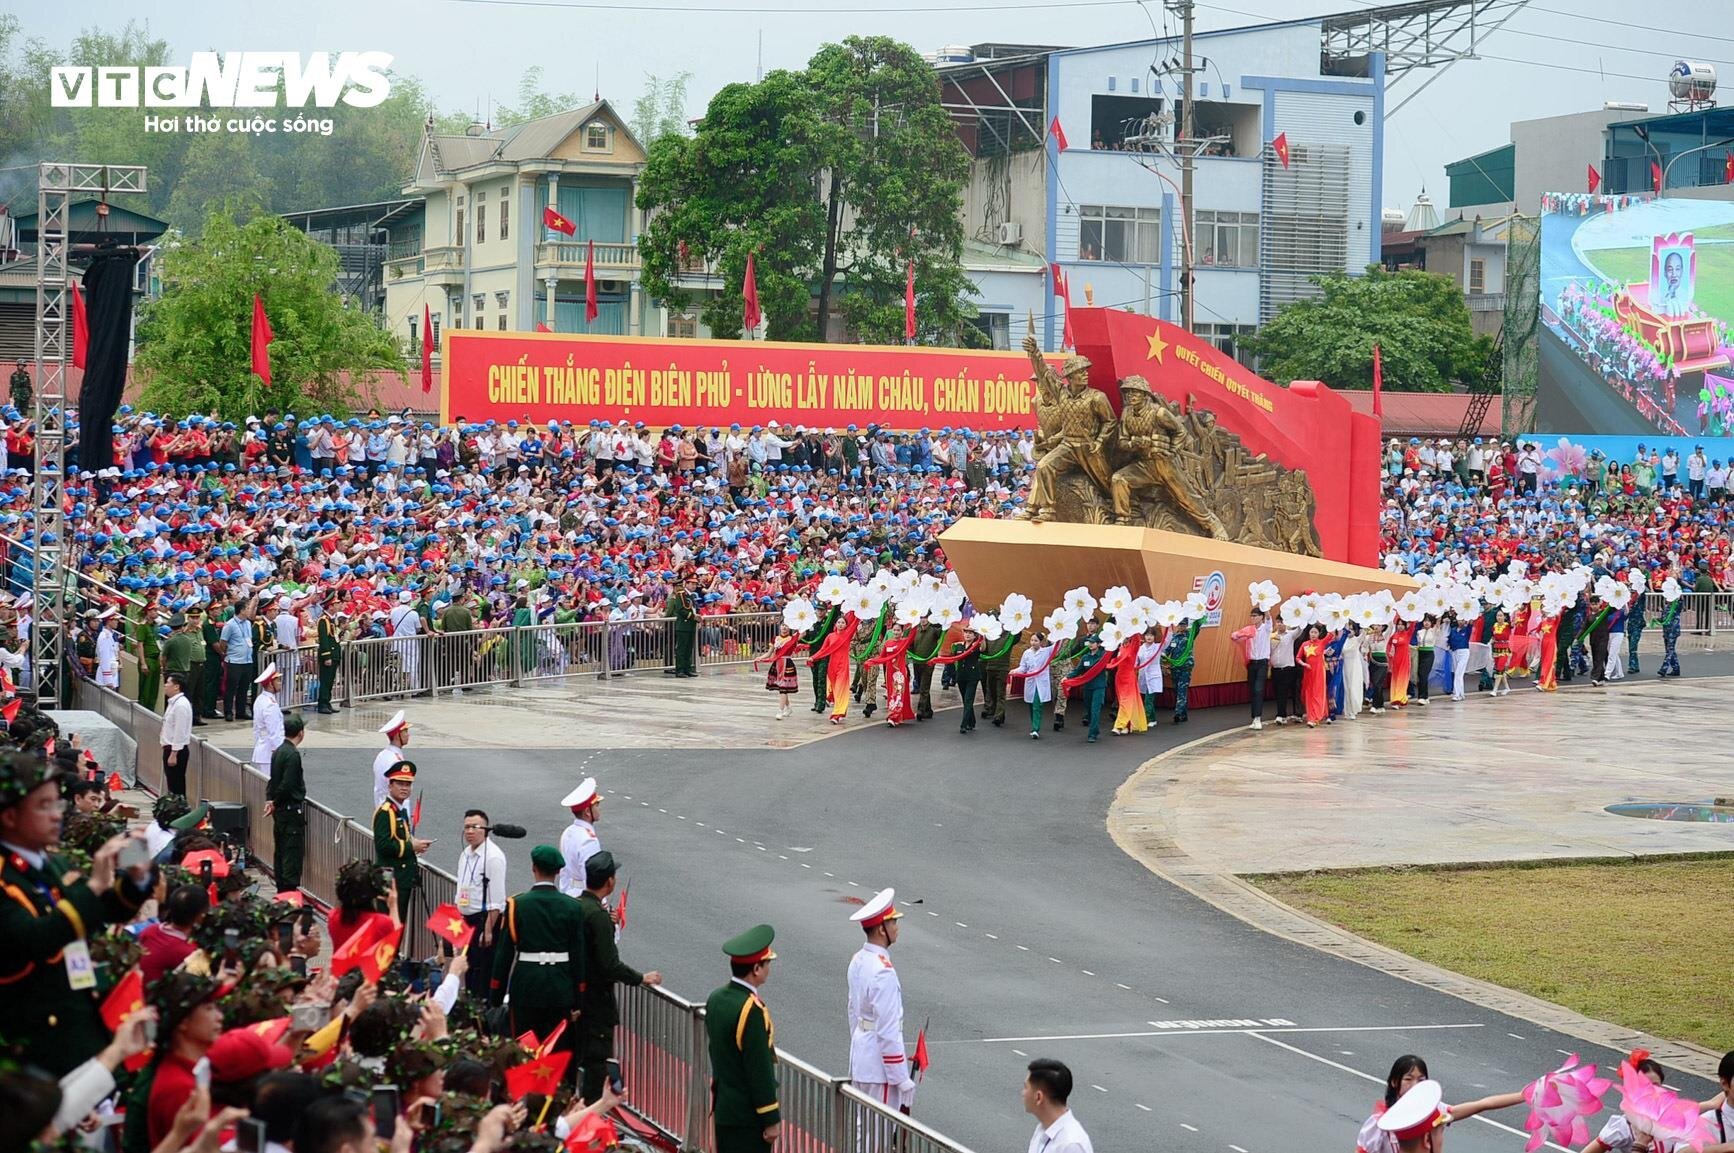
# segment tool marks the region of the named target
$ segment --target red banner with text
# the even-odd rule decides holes
[[[954,426],[986,431],[1035,427],[1034,390],[1028,359],[1020,353],[936,348],[610,337],[447,330],[442,335],[442,421],[642,421],[653,427],[784,424],[842,428],[873,423],[895,429]]]

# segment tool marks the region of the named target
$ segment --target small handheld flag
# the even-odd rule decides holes
[[[117,772],[111,772],[106,781],[105,787],[111,792],[115,792],[122,791],[125,787],[125,782]]]
[[[924,1073],[930,1066],[930,1060],[926,1040],[927,1022],[924,1021],[923,1028],[919,1031],[913,1055],[912,1062],[916,1070],[918,1081],[924,1079]]]
[[[551,1096],[558,1090],[560,1082],[571,1059],[571,1051],[559,1051],[507,1069],[504,1075],[505,1085],[509,1099],[517,1103],[532,1094]]]
[[[629,882],[622,890],[619,902],[613,912],[613,918],[616,924],[617,934],[625,929],[627,922],[627,907],[630,886]]]
[[[466,923],[460,910],[454,904],[446,903],[437,907],[426,923],[429,930],[458,950],[467,949],[476,932],[474,927]]]
[[[415,800],[410,819],[411,828],[412,832],[418,829],[422,814],[422,796],[418,793]]]

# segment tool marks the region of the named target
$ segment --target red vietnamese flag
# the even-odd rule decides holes
[[[928,1052],[924,1026],[918,1033],[912,1063],[917,1071],[923,1073],[931,1066]]]
[[[1587,192],[1592,195],[1596,193],[1602,179],[1600,174],[1593,165],[1587,165]]]
[[[251,326],[251,369],[267,387],[272,383],[269,353],[269,345],[275,338],[259,295],[255,293],[253,299],[253,310]]]
[[[914,343],[916,332],[915,270],[911,259],[907,266],[905,301],[905,334],[907,343]]]
[[[535,331],[541,333],[550,333],[553,331],[545,322],[538,322],[535,327]]]
[[[431,392],[433,379],[432,372],[432,357],[433,335],[429,306],[424,303],[424,315],[422,329],[421,370],[421,383],[423,392]]]
[[[102,1020],[111,1032],[118,1030],[122,1022],[134,1012],[144,1007],[144,985],[141,970],[135,966],[126,973],[105,998],[100,1009]]]
[[[106,788],[111,792],[116,792],[124,790],[125,786],[124,779],[116,772],[111,772],[106,782]]]
[[[249,1031],[261,1037],[267,1044],[278,1044],[293,1024],[293,1017],[285,1016],[258,1022],[245,1028]]]
[[[563,216],[550,205],[544,207],[544,224],[546,228],[571,236],[575,236],[576,228],[572,222]]]
[[[546,1038],[535,1043],[531,1048],[534,1057],[538,1058],[543,1057],[551,1053],[562,1035],[568,1023],[566,1018],[562,1018],[550,1032]],[[534,1040],[534,1033],[529,1034]]]
[[[623,931],[627,924],[627,906],[629,895],[629,885],[622,890],[619,902],[613,912],[613,917],[618,931]]]
[[[88,321],[84,296],[79,282],[74,282],[71,287],[72,339],[71,362],[74,367],[81,369],[86,367],[89,340]]]
[[[461,912],[455,904],[446,903],[437,907],[426,923],[429,930],[458,950],[467,949],[476,932],[474,927],[466,923]]]
[[[1650,161],[1650,168],[1654,190],[1659,193],[1663,191],[1663,171],[1659,163],[1655,161]]]
[[[585,312],[587,324],[595,321],[599,314],[596,281],[594,271],[594,241],[587,241],[587,250],[584,275],[586,307]]]
[[[1373,347],[1372,394],[1372,411],[1373,415],[1382,417],[1382,364],[1380,347],[1376,342]]]
[[[343,945],[332,953],[330,968],[333,976],[341,976],[353,969],[360,968],[369,980],[377,981],[379,974],[389,967],[390,959],[388,954],[383,965],[379,964],[376,949],[387,945],[394,951],[397,928],[389,918],[379,915],[370,918],[345,941]]]
[[[511,1101],[520,1101],[530,1095],[552,1096],[558,1089],[572,1055],[570,1051],[559,1051],[510,1068],[505,1071],[504,1078],[508,1096]]]
[[[1049,135],[1056,143],[1059,151],[1065,151],[1068,147],[1068,142],[1057,113],[1049,123]]]
[[[1285,170],[1290,167],[1290,156],[1289,145],[1285,131],[1276,135],[1271,142],[1272,148]]]
[[[422,814],[422,796],[418,793],[415,800],[410,819],[412,833],[419,828],[419,824]]]
[[[1725,154],[1724,175],[1724,182],[1734,184],[1734,150]]]
[[[529,1053],[536,1054],[541,1044],[533,1030],[527,1030],[515,1038],[516,1042]]]
[[[743,289],[744,310],[743,321],[749,337],[756,331],[762,321],[762,317],[756,285],[755,257],[749,252],[744,278]]]

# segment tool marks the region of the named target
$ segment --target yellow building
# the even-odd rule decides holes
[[[664,318],[640,290],[637,239],[642,218],[634,202],[645,151],[606,100],[498,130],[477,124],[461,135],[436,134],[430,118],[405,195],[422,201],[419,229],[412,209],[394,219],[385,277],[385,322],[416,348],[425,307],[430,315],[436,340],[441,327],[528,331],[541,324],[554,331],[637,335],[662,333]],[[586,323],[584,274],[587,246],[593,240],[599,316]],[[544,209],[550,205],[577,228],[572,237],[544,228]]]

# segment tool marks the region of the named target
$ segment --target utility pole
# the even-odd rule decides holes
[[[1194,3],[1190,0],[1179,0],[1177,7],[1181,16],[1183,31],[1183,92],[1177,151],[1181,169],[1181,226],[1183,233],[1181,295],[1181,326],[1190,334],[1194,329],[1193,236],[1193,186],[1195,161],[1193,28],[1194,24]]]

